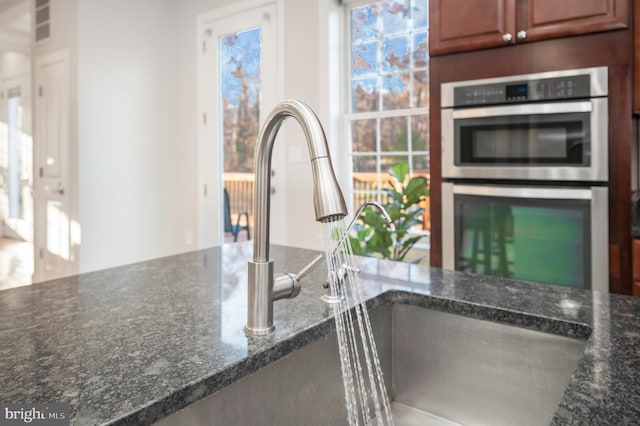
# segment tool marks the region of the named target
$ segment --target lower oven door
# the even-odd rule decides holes
[[[608,292],[609,271],[608,260],[608,192],[606,187],[588,187],[570,188],[461,184],[444,182],[442,186],[443,240],[443,268],[492,275]]]

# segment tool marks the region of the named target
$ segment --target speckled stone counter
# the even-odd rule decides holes
[[[68,402],[73,424],[149,424],[201,399],[332,331],[335,326],[326,305],[319,301],[326,269],[320,267],[307,278],[299,298],[275,302],[275,334],[262,338],[247,338],[242,330],[246,320],[246,263],[252,251],[251,243],[241,243],[131,265],[0,292],[0,402]],[[582,358],[573,374],[552,422],[557,425],[614,424],[638,424],[640,420],[640,298],[595,293],[397,263],[358,258],[369,307],[399,302],[412,304],[589,340]],[[272,247],[277,271],[296,271],[318,253],[306,250]]]

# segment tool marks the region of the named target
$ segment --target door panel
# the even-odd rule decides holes
[[[36,175],[36,228],[35,233],[36,255],[36,280],[51,279],[73,273],[74,258],[71,247],[70,238],[71,225],[69,207],[69,119],[70,115],[69,78],[69,64],[68,53],[61,52],[36,59],[36,108],[35,113],[37,170]]]
[[[616,29],[627,28],[629,20],[629,9],[627,0],[530,0],[519,3],[517,29],[519,38],[518,42],[534,41],[544,39],[589,33]]]
[[[430,55],[434,55],[492,47],[512,44],[516,42],[515,32],[515,0],[430,0],[429,4],[430,14]]]

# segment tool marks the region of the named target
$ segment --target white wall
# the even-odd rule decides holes
[[[285,124],[285,139],[279,141],[279,147],[287,147],[289,152],[282,150],[280,155],[285,155],[287,161],[284,177],[281,173],[280,188],[284,187],[287,209],[287,240],[282,242],[291,246],[309,248],[322,248],[323,242],[320,224],[315,221],[315,211],[313,205],[313,184],[306,140],[297,123],[291,120]],[[288,1],[286,5],[285,42],[285,97],[298,99],[307,103],[314,111],[319,112],[320,101],[319,84],[320,65],[317,54],[319,39],[317,14],[310,12],[317,10],[317,0],[307,0],[303,1]],[[302,152],[301,157],[295,154]]]
[[[196,17],[200,14],[234,2],[230,0],[128,0],[88,1],[78,1],[77,15],[78,125],[78,214],[82,235],[79,258],[82,272],[183,252],[194,248],[197,228],[197,164]],[[287,230],[272,236],[272,241],[299,247],[321,248],[320,227],[314,220],[310,167],[304,138],[294,123],[287,123],[273,154],[286,158],[285,167],[277,172],[274,182],[279,196],[286,197],[286,211],[273,213],[286,216]],[[327,70],[319,61],[317,52],[321,39],[317,11],[324,0],[285,0],[285,96],[297,98],[309,103],[323,117],[325,96],[320,93]],[[187,244],[187,233],[193,234],[192,245]],[[302,150],[302,161],[297,155]]]
[[[80,254],[80,272],[173,254],[177,251],[172,230],[179,226],[175,212],[185,207],[180,196],[186,188],[180,188],[180,170],[176,160],[186,142],[179,133],[175,115],[179,108],[177,76],[180,63],[177,59],[179,46],[175,28],[179,2],[172,0],[112,0],[108,1],[81,1],[78,6],[78,133],[79,219],[82,231]]]
[[[2,80],[29,75],[30,73],[31,61],[29,56],[23,53],[3,51],[5,52],[0,52],[0,79]]]

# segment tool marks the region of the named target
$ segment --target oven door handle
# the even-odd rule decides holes
[[[497,186],[463,185],[455,184],[452,188],[453,194],[466,195],[473,195],[493,197],[504,197],[534,199],[586,200],[591,200],[593,196],[593,188],[565,188],[543,187],[527,187]]]
[[[579,102],[544,103],[540,104],[526,104],[463,109],[453,110],[452,115],[453,119],[478,118],[504,116],[537,115],[567,113],[574,113],[591,112],[593,108],[591,101],[583,101]]]

